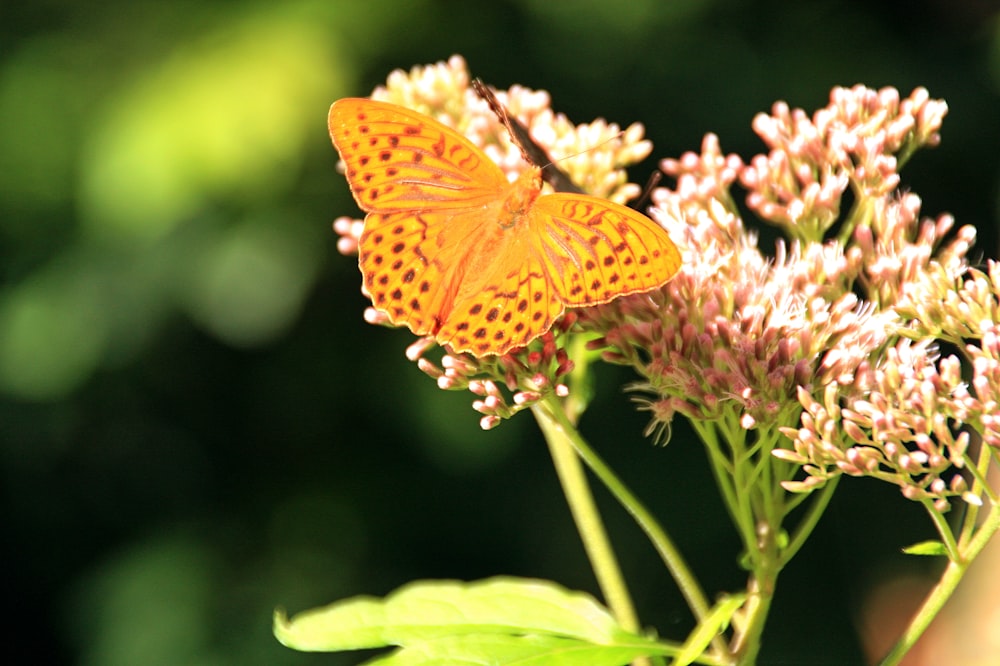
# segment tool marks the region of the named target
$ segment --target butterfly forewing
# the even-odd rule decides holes
[[[340,99],[331,106],[328,121],[331,137],[345,163],[348,181],[360,207],[369,212],[392,212],[413,211],[428,207],[435,209],[471,207],[496,199],[507,182],[499,168],[462,135],[427,116],[392,104],[363,99]]]

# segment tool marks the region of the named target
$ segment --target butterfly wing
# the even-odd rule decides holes
[[[484,247],[482,211],[478,209],[457,211],[450,209],[445,211],[427,210],[419,212],[369,213],[359,243],[359,263],[363,276],[363,284],[375,307],[386,314],[393,323],[405,325],[417,335],[433,335],[440,343],[447,344],[455,333],[456,319],[463,316],[455,304],[460,292],[468,287],[467,274],[482,275],[479,265],[489,263],[488,246]]]
[[[620,296],[648,291],[663,285],[675,274],[680,266],[680,255],[666,231],[650,218],[624,206],[588,195],[557,193],[539,197],[530,212],[531,237],[544,266],[545,273],[563,304],[576,307],[602,304]]]
[[[649,290],[664,284],[679,268],[679,254],[664,230],[649,219],[625,207],[582,194],[556,194],[538,197],[533,177],[509,185],[498,167],[479,149],[454,130],[426,116],[395,105],[363,99],[343,99],[331,106],[329,121],[331,137],[346,164],[349,183],[359,206],[368,212],[360,242],[359,261],[366,290],[378,310],[420,335],[431,335],[460,353],[501,354],[529,342],[546,331],[567,306],[596,305],[622,295]],[[527,202],[527,209],[504,207],[509,201]]]
[[[347,98],[333,103],[328,120],[331,138],[346,165],[346,174],[353,194],[360,207],[368,212],[359,245],[359,260],[364,288],[377,308],[397,324],[404,324],[416,334],[439,336],[440,327],[453,313],[455,296],[461,285],[472,247],[482,246],[480,229],[492,218],[508,183],[502,172],[484,153],[459,133],[427,116],[396,105],[365,99]]]
[[[434,210],[470,208],[495,199],[507,182],[501,170],[478,148],[458,132],[427,116],[394,104],[359,98],[346,98],[334,102],[329,112],[328,123],[331,138],[346,166],[346,175],[358,205],[367,212],[384,213],[414,212],[426,209]]]
[[[525,345],[546,332],[565,309],[548,276],[541,257],[523,233],[507,233],[487,241],[493,253],[491,262],[476,266],[476,253],[470,252],[468,263],[472,266],[460,289],[454,295],[452,313],[443,323],[437,338],[457,351],[467,351],[477,356],[488,354],[504,354],[514,348]]]
[[[475,355],[503,354],[515,347],[523,346],[546,331],[565,308],[547,276],[541,257],[524,234],[528,229],[505,229],[496,223],[498,202],[486,211],[453,213],[455,211],[369,215],[361,240],[361,262],[365,287],[376,307],[387,314],[393,322],[404,324],[417,334],[428,335],[457,352],[469,352]],[[432,240],[427,234],[428,227],[438,229]],[[484,218],[492,221],[484,225],[479,222]]]

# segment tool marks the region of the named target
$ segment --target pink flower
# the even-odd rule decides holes
[[[1000,447],[1000,267],[991,263],[988,274],[969,269],[966,257],[976,233],[968,226],[949,237],[955,221],[945,214],[932,221],[920,217],[920,199],[913,193],[899,194],[899,168],[918,147],[936,145],[946,106],[918,88],[905,100],[894,89],[834,88],[828,105],[811,115],[780,102],[752,122],[768,151],[747,161],[722,151],[716,135],[706,135],[700,150],[661,163],[676,185],[654,191],[651,215],[669,231],[683,252],[683,266],[674,279],[658,290],[567,313],[550,332],[521,351],[484,359],[448,352],[432,360],[433,340],[412,343],[406,355],[443,389],[472,391],[483,428],[491,428],[548,395],[565,396],[572,363],[565,346],[571,332],[582,330],[598,336],[589,344],[611,362],[632,365],[641,377],[639,404],[653,416],[648,432],[664,438],[678,413],[695,423],[715,424],[726,438],[752,432],[761,446],[753,455],[794,463],[779,472],[787,490],[814,490],[837,474],[872,476],[897,484],[907,498],[932,500],[944,509],[952,497],[969,494],[965,479],[952,470],[966,467],[971,427],[990,446]],[[576,127],[551,110],[548,94],[515,86],[497,96],[554,158],[571,155],[560,164],[578,184],[596,194],[623,201],[638,193],[620,167],[647,156],[651,148],[637,124],[624,131],[602,121]],[[395,73],[372,96],[410,106],[460,129],[513,177],[525,164],[506,129],[471,88],[464,62],[455,56],[446,63]],[[769,258],[759,249],[756,234],[747,229],[731,189],[738,184],[745,188],[747,208],[789,234]],[[340,217],[334,224],[342,253],[356,253],[362,222]],[[958,346],[963,356],[938,357],[938,341]],[[365,318],[386,325],[386,318],[370,308]],[[852,194],[850,211],[842,210],[848,188]],[[785,433],[787,446],[769,434]],[[792,480],[797,465],[806,476]],[[963,383],[963,366],[973,379]]]

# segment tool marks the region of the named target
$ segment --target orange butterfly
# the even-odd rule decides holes
[[[588,195],[563,193],[541,195],[540,168],[532,166],[511,184],[497,165],[461,134],[425,115],[397,105],[367,99],[349,98],[335,101],[327,118],[331,137],[346,166],[346,175],[357,203],[367,214],[358,248],[364,288],[375,308],[416,334],[433,336],[438,343],[477,356],[504,354],[531,341],[546,332],[566,308],[604,304],[619,296],[651,290],[665,284],[680,267],[680,255],[664,229],[647,217],[624,206]]]

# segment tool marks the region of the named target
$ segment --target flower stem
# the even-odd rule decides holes
[[[615,498],[630,514],[647,536],[671,573],[698,622],[706,620],[710,614],[710,606],[703,591],[675,545],[651,513],[593,450],[569,421],[555,398],[549,398],[531,407],[547,440],[557,437],[569,444],[575,452],[608,489]],[[712,643],[718,653],[724,653],[726,647],[718,636]],[[574,500],[567,489],[567,496],[571,504]],[[551,440],[549,448],[555,448]],[[583,535],[585,543],[589,537]]]
[[[949,562],[937,584],[928,595],[903,634],[892,649],[880,663],[880,666],[896,666],[920,638],[951,596],[972,563],[1000,528],[1000,504],[992,500],[988,505],[990,510],[982,524],[975,528],[969,523],[962,529],[957,542],[947,540],[948,532],[942,532],[950,557]],[[992,451],[988,446],[984,446],[980,456],[979,472],[985,473],[991,459]],[[977,479],[973,487],[973,492],[984,493],[984,488]]]
[[[961,561],[950,561],[937,584],[928,595],[903,634],[892,649],[880,663],[880,666],[893,666],[899,664],[908,651],[913,647],[949,599],[964,576],[974,558],[982,549],[1000,526],[1000,507],[994,505],[987,520],[969,543],[968,551]]]
[[[737,665],[742,666],[754,666],[760,647],[763,631],[773,598],[779,568],[775,562],[775,566],[757,566],[747,586],[748,597],[744,607],[744,618],[730,645],[730,652],[737,656]]]
[[[782,550],[782,563],[787,564],[805,543],[825,511],[835,491],[841,477],[837,476],[828,481],[823,488],[813,492],[814,497],[806,514],[796,526],[787,546]]]
[[[611,611],[623,629],[637,634],[640,629],[638,618],[615,554],[605,530],[588,484],[584,470],[576,453],[572,442],[574,430],[563,414],[563,419],[556,418],[563,413],[559,405],[537,403],[532,410],[547,442],[562,487],[599,585]]]

